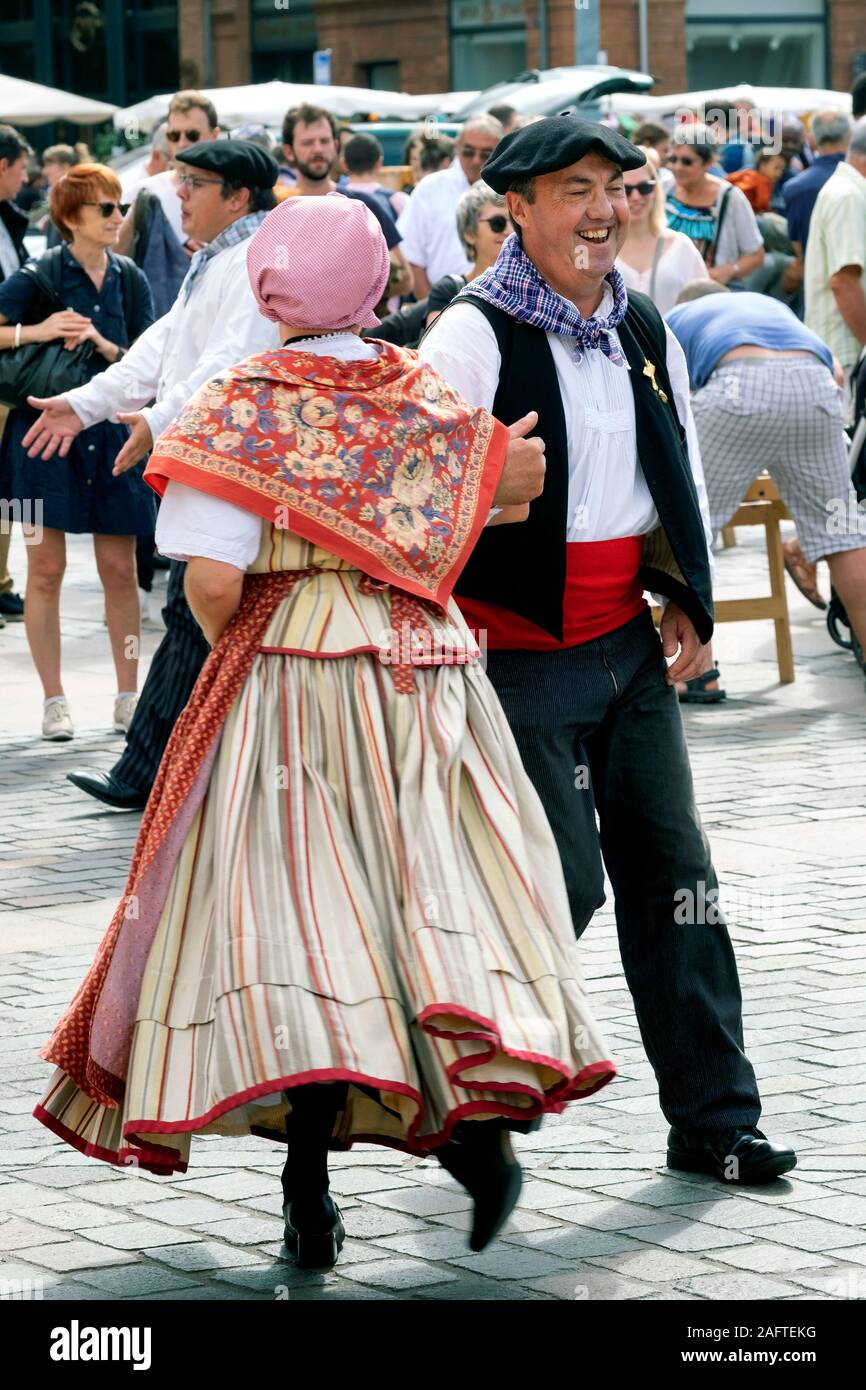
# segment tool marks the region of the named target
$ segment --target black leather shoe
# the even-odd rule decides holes
[[[0,596],[0,615],[8,622],[24,622],[24,601],[17,593],[8,593]]]
[[[285,1244],[295,1255],[298,1267],[308,1269],[321,1269],[334,1267],[345,1238],[345,1231],[340,1210],[328,1193],[298,1197],[284,1203],[283,1211],[285,1223]]]
[[[484,1249],[502,1228],[516,1205],[522,1186],[522,1169],[513,1152],[508,1131],[499,1121],[471,1121],[458,1123],[454,1129],[452,1139],[434,1151],[435,1156],[443,1167],[461,1184],[474,1200],[473,1221],[469,1242],[471,1250],[478,1252]]]
[[[147,802],[149,793],[126,783],[116,777],[111,773],[82,771],[66,773],[67,779],[74,785],[102,802],[119,810],[142,810]]]
[[[710,1174],[729,1184],[763,1184],[773,1180],[796,1166],[797,1158],[793,1148],[771,1143],[755,1126],[717,1131],[681,1131],[672,1127],[668,1136],[667,1167],[674,1170]]]

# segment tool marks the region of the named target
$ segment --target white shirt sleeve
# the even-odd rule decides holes
[[[501,358],[494,331],[483,314],[470,303],[455,304],[436,319],[418,349],[419,358],[427,363],[455,389],[470,404],[491,411],[499,380]]]
[[[449,322],[443,322],[444,314],[436,319],[419,350],[419,358],[427,363],[470,404],[491,411],[498,384],[501,357],[493,330],[485,317],[470,303],[450,307],[448,313]],[[498,514],[501,508],[491,507],[485,526]],[[459,341],[459,352],[453,349]]]
[[[397,218],[397,229],[402,238],[401,249],[410,263],[425,268],[428,262],[428,248],[425,244],[425,217],[427,194],[422,192],[423,180],[409,198],[406,206]]]
[[[665,323],[667,344],[666,363],[674,395],[677,412],[685,430],[688,454],[701,512],[710,560],[711,574],[713,569],[713,555],[712,548],[714,536],[710,522],[710,512],[697,432],[690,401],[690,389],[686,359],[682,347],[669,326]]]
[[[208,558],[232,565],[245,572],[256,557],[260,548],[262,519],[249,511],[175,480],[169,480],[159,507],[155,536],[157,548],[167,558],[184,561],[194,557]]]
[[[66,393],[64,397],[85,427],[114,417],[118,411],[130,412],[139,409],[155,397],[160,379],[165,350],[177,304],[171,310],[142,333],[121,360],[96,375],[89,383]]]
[[[142,411],[154,441],[164,431],[203,384],[226,368],[264,350],[266,346],[277,347],[279,342],[277,324],[271,324],[260,314],[249,284],[245,258],[240,258],[231,269],[222,286],[219,301],[213,305],[213,321],[217,328],[214,345],[189,372],[185,379],[175,384],[150,408]],[[270,345],[265,342],[269,328],[272,332]]]

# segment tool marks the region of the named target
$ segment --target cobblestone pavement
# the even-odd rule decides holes
[[[105,732],[113,688],[89,541],[72,541],[64,620],[67,687],[79,732],[74,744],[44,745],[36,738],[41,704],[20,624],[0,632],[2,762],[0,768],[0,1276],[7,1294],[25,1280],[46,1299],[416,1299],[791,1300],[863,1298],[866,1287],[866,1095],[862,1084],[866,1059],[866,874],[863,809],[866,783],[866,694],[853,662],[829,643],[821,616],[790,590],[797,661],[795,685],[777,685],[771,623],[723,626],[715,650],[730,697],[725,706],[686,712],[701,811],[712,838],[744,982],[747,1046],[762,1085],[765,1130],[795,1143],[802,1157],[790,1181],[733,1191],[700,1176],[672,1176],[663,1166],[666,1129],[619,965],[610,904],[598,915],[581,944],[589,988],[621,1074],[609,1088],[519,1141],[527,1178],[518,1210],[504,1237],[479,1256],[466,1248],[467,1199],[436,1164],[366,1145],[333,1160],[333,1187],[344,1210],[349,1236],[336,1271],[314,1275],[295,1270],[280,1242],[279,1148],[262,1140],[196,1139],[188,1174],[171,1180],[123,1172],[76,1154],[30,1117],[50,1069],[35,1055],[85,971],[122,890],[139,817],[100,809],[64,781],[71,766],[111,766],[121,741]],[[720,595],[765,590],[762,545],[741,531],[741,546],[718,557]],[[13,573],[23,574],[23,547],[13,547]],[[147,655],[159,639],[154,629],[144,638]]]

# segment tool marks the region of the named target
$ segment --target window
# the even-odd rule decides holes
[[[367,86],[372,90],[391,91],[400,91],[400,63],[388,61],[367,65],[365,81]]]
[[[524,0],[451,0],[451,82],[454,90],[478,90],[515,76],[526,68],[526,24]]]
[[[304,83],[313,82],[313,54],[318,46],[317,39],[314,0],[292,0],[289,9],[277,8],[272,0],[251,0],[251,81],[256,82],[275,80]]]
[[[782,87],[824,87],[827,82],[827,50],[824,0],[726,0],[726,18],[720,22],[716,0],[686,0],[687,87],[691,90],[730,86],[742,83]]]

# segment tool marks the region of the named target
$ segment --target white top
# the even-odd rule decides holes
[[[669,230],[664,233],[665,242],[658,262],[653,300],[662,315],[666,315],[675,306],[677,298],[683,286],[693,280],[709,279],[709,273],[705,263],[692,240],[683,233]],[[642,271],[635,270],[621,256],[615,261],[627,288],[650,294],[652,278],[652,268]]]
[[[176,178],[173,170],[167,170],[145,178],[130,192],[133,204],[141,191],[146,190],[153,193],[159,199],[168,222],[181,245],[185,244],[188,235],[182,230],[181,219],[182,205],[178,195]]]
[[[169,480],[158,513],[155,536],[158,550],[167,558],[185,561],[193,557],[210,558],[246,571],[258,554],[261,538],[262,519],[250,511],[174,480]],[[319,338],[292,341],[293,350],[345,360],[372,360],[378,355],[375,346],[350,332],[342,332]]]
[[[3,279],[7,278],[19,270],[21,264],[14,243],[5,223],[0,220],[0,269]]]
[[[431,173],[416,186],[405,209],[399,216],[397,226],[403,238],[402,249],[408,262],[424,269],[431,285],[447,274],[466,274],[471,266],[457,232],[456,207],[461,195],[471,186],[458,160],[456,158],[447,169]]]
[[[866,177],[847,161],[842,161],[818,194],[810,224],[805,256],[805,324],[826,343],[839,359],[847,374],[859,358],[863,346],[842,316],[830,282],[832,276],[847,266],[860,267],[860,284],[866,289]]]
[[[568,336],[548,333],[565,413],[569,460],[568,541],[596,541],[646,534],[658,526],[658,517],[637,456],[634,400],[627,367],[612,364],[600,348],[585,351],[579,364],[574,361]],[[457,302],[435,321],[418,350],[420,359],[430,364],[472,404],[491,410],[499,379],[500,355],[493,330],[481,312],[469,302]],[[667,351],[666,361],[679,417],[686,431],[689,457],[696,486],[709,549],[712,543],[708,503],[696,430],[690,406],[688,374],[683,350],[666,324]],[[596,316],[605,318],[613,308],[613,294],[608,284]],[[615,330],[610,336],[618,343]]]
[[[116,416],[116,411],[142,411],[155,441],[204,382],[228,366],[279,344],[278,326],[260,314],[249,283],[246,264],[248,238],[215,253],[195,280],[186,303],[181,290],[171,310],[143,333],[119,362],[113,364],[87,384],[64,395],[85,426]],[[156,403],[147,409],[147,403],[155,399]]]

